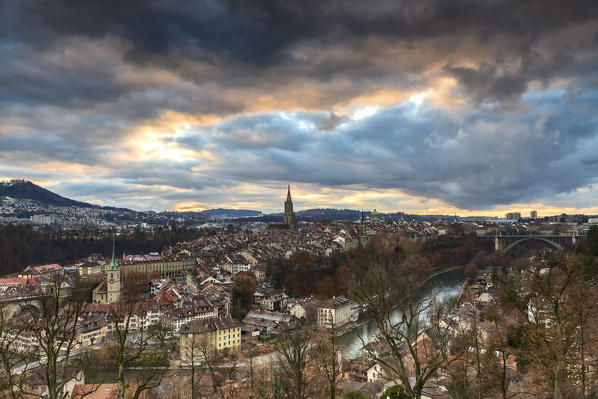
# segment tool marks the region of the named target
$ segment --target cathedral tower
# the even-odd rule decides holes
[[[291,197],[290,189],[290,185],[288,185],[288,189],[287,198],[284,204],[284,214],[283,223],[287,225],[289,229],[294,230],[296,226],[295,215],[294,211],[293,210],[293,205]]]
[[[115,242],[113,239],[113,247],[112,260],[110,264],[106,269],[107,277],[107,303],[111,303],[118,302],[120,298],[120,291],[121,287],[120,276],[120,272],[115,256]]]

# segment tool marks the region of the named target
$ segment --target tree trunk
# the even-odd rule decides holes
[[[555,375],[554,388],[553,399],[561,399],[563,398],[562,393],[562,382],[564,370],[563,369],[563,363],[560,359],[557,361],[557,365],[555,371]]]
[[[124,369],[122,363],[120,363],[118,369],[118,373],[119,393],[119,399],[124,399],[125,397],[125,388],[124,373]]]
[[[581,341],[580,345],[581,353],[581,392],[582,398],[586,398],[586,389],[587,391],[586,384],[587,386],[586,377],[585,352],[584,322],[583,318],[583,314],[580,314],[579,317],[580,333]]]

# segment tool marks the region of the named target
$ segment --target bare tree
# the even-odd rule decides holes
[[[150,325],[148,328],[148,338],[153,338],[157,339],[162,347],[165,345],[166,341],[172,334],[172,329],[167,325],[161,321],[156,324]]]
[[[442,331],[441,329],[449,327],[433,323],[434,327],[439,329],[440,336],[446,340],[446,344],[441,349],[440,353],[446,366],[442,369],[448,378],[448,390],[452,397],[459,399],[471,398],[476,392],[479,379],[473,377],[481,370],[475,365],[479,360],[479,355],[481,351],[481,343],[475,310],[473,306],[471,307],[472,319],[460,320],[452,326],[452,334],[448,334],[448,330]],[[451,356],[459,355],[458,359],[451,362]],[[465,310],[462,314],[466,314]]]
[[[576,326],[575,335],[575,342],[573,347],[574,357],[579,361],[574,361],[571,366],[574,383],[577,387],[577,395],[581,398],[587,398],[591,393],[592,388],[590,383],[592,367],[588,350],[592,344],[597,342],[598,338],[596,331],[598,324],[597,314],[598,312],[598,290],[580,279],[575,281],[572,287],[566,303],[567,307],[567,312]]]
[[[241,387],[236,382],[239,364],[237,360],[232,359],[229,363],[224,364],[220,355],[209,341],[209,337],[205,336],[192,336],[188,345],[181,349],[190,360],[192,371],[192,387],[201,382],[202,378],[206,377],[211,380],[211,389],[213,394],[217,395],[221,399],[238,397],[238,391]]]
[[[294,331],[287,331],[282,335],[280,344],[275,348],[277,353],[276,373],[277,373],[276,383],[279,389],[282,398],[293,399],[306,399],[308,396],[308,386],[310,382],[310,376],[308,372],[309,354],[310,345],[308,333],[302,327]]]
[[[323,375],[327,384],[327,398],[336,399],[336,388],[342,377],[342,367],[340,355],[340,346],[338,340],[336,327],[334,323],[330,329],[321,329],[315,339],[315,345],[313,349],[314,358],[317,371]]]
[[[422,260],[409,257],[399,264],[392,262],[384,264],[370,265],[368,273],[356,295],[367,308],[379,331],[379,338],[389,346],[390,350],[389,358],[380,356],[366,347],[371,358],[380,363],[387,371],[387,378],[404,386],[407,396],[419,399],[427,382],[436,375],[439,370],[444,369],[457,360],[459,356],[447,357],[442,354],[446,347],[449,333],[439,325],[442,315],[448,311],[447,304],[427,302],[418,295],[425,277],[425,269],[422,265]],[[414,383],[410,383],[410,377],[414,379]]]
[[[116,303],[110,308],[109,318],[112,328],[114,342],[107,346],[109,355],[115,363],[117,368],[117,379],[119,387],[119,399],[125,399],[125,393],[132,389],[131,398],[137,399],[145,392],[153,389],[159,386],[168,368],[168,362],[165,353],[161,351],[150,353],[147,349],[142,326],[138,327],[139,335],[136,341],[130,342],[133,335],[132,320],[137,317],[136,310],[138,306],[134,301]],[[135,367],[135,374],[127,376],[127,369]]]
[[[18,340],[20,336],[25,333],[25,324],[22,317],[11,317],[8,307],[2,306],[0,310],[0,393],[6,394],[8,398],[13,399],[21,398],[25,390],[26,381],[30,371],[27,368],[32,359],[30,353],[25,348],[19,347]]]
[[[237,397],[256,399],[270,399],[274,396],[273,389],[273,382],[271,366],[271,362],[267,361],[268,357],[266,354],[263,358],[259,360],[260,350],[255,346],[250,346],[241,353],[239,353],[238,362],[238,367],[239,371],[237,380],[240,382],[239,388],[237,391]]]
[[[40,357],[39,366],[36,370],[38,375],[47,387],[47,394],[49,399],[61,399],[66,397],[65,386],[70,382],[78,378],[79,372],[82,368],[81,360],[76,355],[84,351],[77,339],[81,325],[81,312],[84,306],[83,298],[77,294],[77,287],[71,287],[62,276],[56,276],[52,281],[47,295],[43,296],[37,300],[38,307],[34,306],[29,307],[29,319],[26,324],[26,329],[31,332],[40,350]]]
[[[191,376],[190,374],[191,382],[191,399],[200,399],[202,395],[201,388],[200,386],[198,390],[198,383],[200,384],[206,372],[206,368],[202,361],[202,357],[206,352],[203,347],[207,346],[208,344],[205,340],[197,339],[194,336],[190,341],[188,345],[181,347],[181,359],[184,355],[189,361]]]
[[[533,349],[531,353],[537,362],[543,369],[550,381],[553,399],[560,399],[564,397],[565,387],[567,380],[568,358],[575,342],[576,331],[578,326],[577,321],[568,314],[566,305],[575,276],[575,268],[567,268],[562,264],[547,268],[536,267],[530,280],[529,290],[537,296],[531,300],[528,310],[530,314],[529,316],[528,341]]]
[[[499,366],[489,372],[485,373],[485,378],[491,381],[500,393],[502,399],[509,399],[520,394],[519,390],[512,391],[510,388],[512,380],[508,373],[509,367],[509,361],[516,355],[508,344],[508,329],[509,325],[501,309],[495,306],[491,306],[485,311],[489,321],[493,323],[493,332],[488,341],[487,348],[488,356]]]

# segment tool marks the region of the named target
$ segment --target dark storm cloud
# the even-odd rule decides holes
[[[345,124],[330,132],[323,133],[310,121],[314,115],[298,113],[285,115],[271,114],[237,118],[224,123],[222,132],[219,125],[198,132],[222,158],[218,165],[212,165],[214,172],[233,180],[266,181],[288,180],[330,186],[357,184],[374,189],[400,188],[414,195],[441,199],[454,205],[470,209],[483,208],[498,204],[537,200],[543,197],[574,190],[593,182],[598,171],[595,165],[586,161],[598,147],[596,122],[577,114],[571,106],[550,107],[555,97],[562,97],[562,93],[546,93],[546,103],[528,103],[535,110],[505,120],[500,114],[473,110],[459,122],[438,109],[408,103],[383,110],[369,118]],[[271,132],[264,132],[263,126],[276,126],[283,139],[271,141],[269,145],[256,147],[244,145],[242,141],[219,141],[217,137],[232,126],[235,131],[251,132],[268,137]],[[181,144],[191,144],[192,136],[180,139]],[[297,126],[306,126],[296,135]]]
[[[151,64],[162,65],[199,84],[215,81],[220,85],[238,87],[247,85],[267,87],[275,82],[255,81],[263,77],[264,68],[272,69],[268,76],[278,81],[287,81],[300,77],[329,80],[338,75],[353,79],[379,79],[383,82],[395,81],[397,72],[380,75],[380,66],[371,66],[372,58],[382,62],[387,55],[382,51],[368,55],[370,61],[360,59],[360,54],[369,51],[363,40],[376,40],[384,46],[404,49],[405,57],[414,58],[413,71],[422,71],[435,62],[445,61],[447,69],[462,81],[478,101],[511,99],[524,92],[530,80],[550,78],[572,62],[571,53],[585,46],[596,47],[596,29],[590,30],[588,39],[572,35],[568,47],[558,54],[538,52],[537,45],[541,38],[576,25],[595,22],[598,6],[595,1],[521,1],[513,0],[427,1],[379,1],[374,5],[358,1],[319,0],[296,2],[268,1],[128,1],[120,2],[100,0],[79,1],[63,0],[43,2],[31,0],[9,0],[3,3],[3,58],[21,60],[17,65],[10,61],[0,79],[9,99],[36,99],[43,102],[86,101],[101,101],[136,88],[117,81],[109,66],[59,65],[57,70],[52,66],[21,68],[34,54],[69,46],[66,41],[74,38],[100,40],[109,37],[121,42],[124,61],[141,66]],[[344,48],[346,53],[340,60],[325,59],[315,63],[313,58],[298,58],[294,51],[303,48]],[[463,66],[469,55],[458,53],[465,40],[475,40],[470,56],[477,50],[489,52],[491,65]],[[445,49],[436,59],[407,52],[425,45],[429,40],[441,40]],[[522,66],[503,73],[497,70],[505,60],[520,60]],[[224,69],[224,74],[197,68],[197,63]],[[533,66],[538,61],[551,67]],[[457,58],[451,58],[451,52],[457,53]],[[398,61],[390,59],[390,66]]]
[[[43,2],[32,0],[9,0],[4,7],[6,24],[4,31],[42,42],[60,36],[82,35],[96,37],[112,34],[123,37],[134,45],[132,51],[150,54],[161,54],[171,49],[196,45],[214,52],[259,62],[272,59],[284,49],[296,42],[316,38],[337,38],[341,35],[358,36],[377,35],[403,39],[411,39],[455,33],[473,33],[472,29],[490,41],[495,33],[506,32],[532,40],[535,36],[570,23],[586,21],[596,16],[596,2],[587,0],[566,2],[551,0],[522,2],[513,0],[422,1],[381,1],[373,5],[359,1],[311,0],[296,2],[230,0],[226,1],[201,0],[197,1],[114,1],[96,0],[80,1],[68,0]]]
[[[64,183],[64,189],[82,196],[87,185],[89,196],[107,193],[114,183],[117,198],[151,198],[142,204],[168,205],[173,199],[191,199],[196,195],[217,200],[218,192],[247,181],[265,185],[290,180],[321,186],[359,186],[368,189],[400,188],[412,194],[441,199],[463,207],[484,207],[571,192],[592,183],[596,176],[596,121],[598,77],[598,1],[455,0],[366,2],[345,0],[273,1],[203,1],[7,0],[0,3],[0,169],[11,175],[29,168],[34,176],[41,162],[57,161],[101,168],[96,182]],[[224,120],[207,127],[195,127],[197,134],[179,133],[160,138],[163,142],[210,153],[214,158],[165,160],[152,154],[141,160],[135,150],[140,125],[154,127],[168,110],[194,118],[217,116]],[[399,94],[383,103],[385,107],[417,92],[425,92],[449,75],[458,83],[445,97],[463,100],[456,110],[408,103],[382,108],[370,118],[352,120],[353,106],[367,105],[369,95],[387,91]],[[254,198],[249,192],[235,194]]]

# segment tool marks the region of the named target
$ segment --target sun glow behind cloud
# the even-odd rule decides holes
[[[426,7],[382,1],[372,5],[324,0],[309,9],[267,6],[267,2],[238,2],[227,7],[208,1],[197,14],[191,6],[169,1],[145,3],[142,12],[146,24],[130,26],[141,10],[135,2],[123,2],[116,13],[110,4],[82,2],[80,8],[58,0],[49,8],[24,0],[15,2],[2,25],[11,35],[0,39],[0,83],[0,175],[30,179],[77,199],[141,209],[202,209],[221,206],[279,211],[287,183],[293,184],[298,209],[330,206],[428,213],[500,215],[511,209],[563,212],[592,211],[598,193],[596,165],[598,149],[596,71],[598,47],[591,39],[598,23],[594,5],[575,4],[564,7],[557,2],[521,4],[514,0],[468,3],[465,14],[439,3]]]

